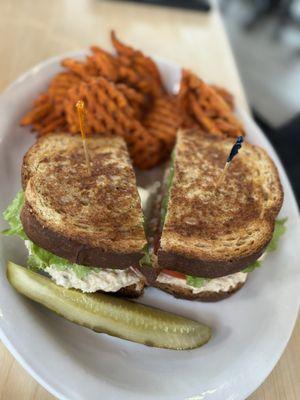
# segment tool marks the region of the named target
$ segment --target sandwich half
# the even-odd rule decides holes
[[[23,190],[7,211],[5,217],[12,225],[18,223],[19,234],[24,238],[29,251],[28,267],[42,270],[58,284],[68,288],[74,288],[87,292],[106,291],[136,298],[142,293],[147,277],[150,281],[152,269],[149,264],[149,257],[147,251],[147,243],[144,231],[144,221],[134,173],[125,143],[122,138],[110,136],[93,136],[88,141],[88,149],[91,160],[91,174],[87,172],[81,138],[67,133],[57,133],[40,138],[29,150],[24,157],[22,168],[22,182]]]
[[[155,251],[157,258],[157,267],[160,271],[155,286],[178,297],[208,301],[220,300],[235,292],[243,286],[247,278],[247,274],[266,250],[273,237],[276,217],[282,205],[283,192],[278,173],[274,163],[263,149],[247,143],[243,144],[238,156],[234,158],[221,185],[216,189],[217,182],[233,144],[232,140],[196,131],[179,131],[163,193],[160,227]]]

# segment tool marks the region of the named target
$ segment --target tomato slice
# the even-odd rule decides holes
[[[162,270],[162,272],[168,275],[181,279],[186,279],[186,275],[177,271],[167,269],[163,269],[165,270]]]

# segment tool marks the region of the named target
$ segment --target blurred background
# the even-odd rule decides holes
[[[257,122],[267,135],[279,154],[286,168],[300,205],[300,0],[217,0],[222,13],[223,19],[241,77],[251,110]],[[136,0],[139,2],[193,9],[197,12],[209,12],[210,6],[210,0]]]
[[[300,200],[300,47],[300,0],[219,0],[220,6],[231,45],[237,62],[251,110],[257,122],[268,136],[278,152],[288,172],[298,199],[298,205]]]

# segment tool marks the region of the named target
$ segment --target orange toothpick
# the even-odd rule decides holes
[[[81,134],[84,152],[85,156],[86,164],[89,175],[91,175],[91,165],[89,153],[87,147],[85,130],[84,125],[85,109],[85,105],[83,101],[79,100],[76,104],[76,108],[77,110],[79,123]]]

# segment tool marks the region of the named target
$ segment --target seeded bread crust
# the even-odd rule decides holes
[[[216,302],[224,299],[229,297],[240,289],[244,286],[245,282],[239,283],[228,291],[213,292],[209,291],[196,294],[193,293],[192,290],[187,289],[169,284],[162,283],[156,282],[154,286],[172,295],[176,298],[191,300],[196,300],[204,302]]]
[[[189,275],[211,278],[232,274],[240,271],[259,258],[272,238],[276,217],[282,205],[283,199],[283,192],[276,166],[264,150],[245,142],[238,156],[234,158],[221,186],[215,191],[215,185],[221,173],[233,143],[233,139],[225,139],[200,132],[182,131],[178,133],[175,154],[175,170],[165,222],[158,252],[158,262],[160,270],[166,268],[185,273]]]
[[[137,191],[135,177],[125,144],[122,138],[110,136],[92,136],[87,143],[92,163],[92,175],[87,174],[81,138],[67,133],[58,133],[41,138],[31,147],[24,157],[22,169],[22,182],[25,193],[25,204],[21,213],[21,220],[26,234],[35,243],[45,249],[72,262],[87,266],[122,269],[132,266],[139,269],[139,261],[143,254],[142,250],[147,243],[143,227],[143,219],[139,196]]]

